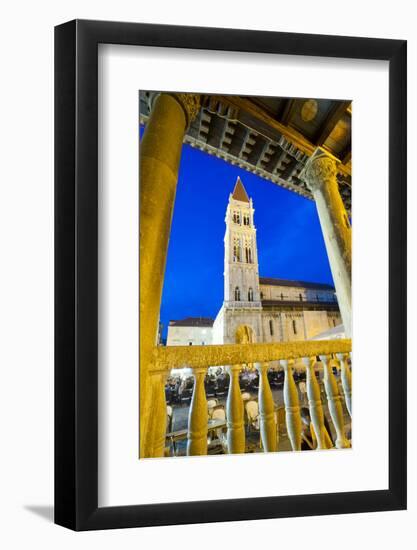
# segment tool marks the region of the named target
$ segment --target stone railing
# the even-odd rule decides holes
[[[153,444],[153,456],[163,456],[165,447],[166,421],[165,380],[172,368],[190,368],[194,378],[193,393],[189,410],[187,455],[207,455],[208,414],[204,381],[208,366],[226,366],[230,379],[226,407],[227,433],[227,453],[245,453],[244,407],[239,382],[239,374],[243,365],[253,364],[259,373],[259,383],[258,398],[261,442],[264,452],[278,451],[278,434],[274,400],[267,375],[270,361],[278,362],[284,373],[284,385],[283,390],[286,426],[292,450],[301,450],[302,427],[298,392],[293,376],[294,363],[297,359],[297,369],[304,368],[306,372],[306,384],[309,410],[312,424],[317,441],[317,449],[329,449],[319,384],[315,372],[316,357],[319,356],[323,367],[325,388],[330,416],[336,433],[335,447],[340,448],[351,447],[345,433],[342,402],[344,396],[347,410],[351,415],[351,373],[347,358],[351,350],[351,340],[331,340],[260,344],[237,344],[227,345],[160,347],[155,348],[152,367],[150,373],[156,396],[153,408],[152,436]],[[343,396],[339,392],[338,386],[332,367],[336,364],[340,368]]]

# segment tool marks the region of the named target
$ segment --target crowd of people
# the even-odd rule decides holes
[[[167,403],[175,405],[189,404],[192,396],[194,383],[194,379],[192,375],[183,373],[179,373],[171,376],[167,379],[165,390]],[[229,387],[230,381],[229,375],[223,367],[209,369],[205,378],[205,388],[207,398],[214,397],[221,398],[227,395]],[[240,388],[242,392],[247,392],[257,394],[259,387],[259,375],[257,370],[253,368],[245,367],[241,370],[239,377]],[[268,371],[268,378],[271,389],[282,389],[284,382],[284,370],[272,369]],[[306,397],[305,371],[295,371],[293,376],[295,381],[299,384],[301,395],[304,404]]]
[[[242,368],[239,377],[240,388],[244,405],[245,425],[247,430],[248,442],[251,442],[251,431],[259,432],[259,407],[258,403],[259,375],[256,369],[247,366]],[[229,375],[224,368],[209,368],[204,379],[208,409],[208,418],[212,420],[218,416],[226,420],[226,413],[225,406],[230,383]],[[170,424],[172,429],[173,412],[179,407],[183,412],[180,416],[186,425],[188,416],[187,409],[193,395],[194,379],[190,372],[183,370],[171,375],[168,379],[166,385],[166,398],[170,414]],[[302,450],[311,450],[317,448],[317,439],[310,416],[307,393],[306,374],[305,370],[294,370],[293,377],[298,389],[302,427]],[[283,389],[285,375],[282,369],[269,369],[268,374],[268,380],[273,393],[276,409],[277,421],[281,427],[285,429],[285,410],[282,393],[278,391]],[[328,448],[334,447],[334,439],[328,418],[325,414],[325,440]],[[322,393],[323,403],[327,402],[322,381],[323,374],[319,369],[316,373]],[[179,429],[178,425],[173,429]],[[339,371],[334,373],[340,375]]]

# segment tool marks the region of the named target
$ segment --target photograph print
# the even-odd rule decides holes
[[[352,170],[351,147],[352,100],[293,97],[258,97],[143,90],[139,91],[139,288],[140,292],[139,407],[139,459],[185,456],[344,450],[352,448],[352,359],[351,278]]]

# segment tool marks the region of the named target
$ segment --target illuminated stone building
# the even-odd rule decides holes
[[[230,195],[226,213],[225,251],[224,264],[224,302],[213,324],[213,343],[219,344],[230,343],[299,341],[309,339],[342,323],[334,289],[331,285],[263,277],[259,277],[258,254],[253,202],[248,196],[239,177],[234,189]]]
[[[260,277],[258,263],[258,252],[253,202],[248,196],[239,177],[233,191],[230,195],[225,217],[226,229],[224,240],[224,301],[214,321],[208,318],[196,317],[170,321],[168,328],[167,345],[200,345],[234,343],[300,341],[313,338],[330,329],[342,324],[334,287],[327,284]]]
[[[301,423],[300,404],[293,374],[294,360],[305,368],[309,410],[319,450],[329,448],[326,440],[321,392],[315,373],[315,361],[319,356],[322,365],[327,403],[335,433],[335,448],[350,447],[345,427],[340,389],[333,372],[335,362],[340,369],[342,390],[347,412],[351,415],[351,251],[350,205],[351,201],[351,102],[347,100],[206,95],[188,93],[140,92],[140,121],[147,126],[140,144],[140,449],[139,457],[159,457],[165,455],[166,443],[167,411],[165,396],[165,380],[172,368],[189,369],[194,379],[187,429],[187,455],[207,455],[208,429],[207,402],[204,383],[207,371],[211,366],[227,366],[230,381],[226,406],[227,453],[242,453],[246,452],[244,410],[239,378],[243,364],[252,364],[260,374],[258,391],[260,440],[264,453],[278,450],[279,429],[268,374],[271,362],[277,362],[284,373],[284,395],[286,431],[293,451],[301,450]],[[184,142],[246,169],[269,181],[315,201],[334,283],[345,334],[345,339],[309,339],[268,342],[251,340],[251,332],[245,328],[227,342],[216,345],[158,346],[157,339],[164,272],[182,148]],[[264,313],[271,316],[274,307],[287,307],[267,303],[279,301],[271,293],[282,287],[282,295],[299,292],[303,299],[299,299],[303,314],[328,315],[331,308],[312,310],[304,304],[304,296],[310,301],[312,289],[307,286],[276,284],[254,277],[256,252],[254,247],[241,275],[233,271],[233,261],[234,249],[228,245],[225,258],[231,267],[225,279],[228,283],[224,302],[242,302],[245,291],[258,319],[260,336]],[[234,299],[233,284],[237,287],[240,275],[243,283],[239,301]],[[240,201],[243,213],[251,215],[251,199]],[[229,238],[241,231],[230,224],[225,231]],[[249,236],[254,228],[243,223],[241,236]],[[240,248],[241,259],[246,259],[246,250]],[[249,283],[254,285],[249,299]],[[248,319],[240,325],[248,326]]]

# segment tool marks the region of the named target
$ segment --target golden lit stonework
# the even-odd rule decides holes
[[[186,115],[187,121],[187,126],[195,119],[200,109],[200,96],[196,94],[176,93],[172,95],[180,104],[184,111]]]
[[[338,190],[337,167],[334,159],[321,149],[314,152],[314,146],[303,138],[304,150],[312,156],[307,160],[301,150],[288,147],[296,156],[297,163],[285,163],[284,172],[294,174],[300,163],[307,164],[303,173],[297,172],[297,177],[304,178],[315,199],[332,271],[347,338],[330,340],[309,340],[306,333],[299,333],[297,341],[272,341],[256,343],[255,332],[245,320],[240,320],[235,333],[239,335],[239,343],[193,346],[157,346],[163,281],[183,142],[188,131],[211,131],[207,119],[214,113],[204,114],[198,124],[193,124],[201,109],[200,95],[161,93],[152,96],[151,108],[140,147],[140,457],[161,457],[167,454],[175,437],[185,437],[187,455],[203,455],[208,453],[208,445],[216,433],[225,453],[247,453],[248,415],[240,385],[242,371],[259,374],[256,402],[258,409],[259,451],[274,452],[278,450],[280,427],[285,428],[288,444],[293,451],[300,451],[303,432],[302,416],[306,409],[311,417],[311,429],[317,449],[350,447],[342,407],[342,395],[350,416],[351,410],[350,331],[351,327],[350,278],[351,253],[349,221]],[[258,269],[252,201],[238,183],[228,209],[229,239],[227,262],[231,265],[225,299],[226,308],[232,317],[243,306],[252,317],[260,317],[266,282],[262,290],[256,280],[242,295],[234,271],[236,265],[248,280]],[[176,369],[185,369],[193,383],[188,413],[188,428],[179,435],[168,431],[169,413],[166,398],[166,378]],[[225,397],[226,401],[224,423],[218,420],[215,429],[208,416],[208,399],[205,388],[207,374],[214,368],[220,368],[230,382]],[[273,370],[283,375],[283,405],[275,407],[268,376]],[[333,444],[325,424],[324,406],[316,373],[318,369],[322,369],[327,408],[337,436]],[[303,120],[313,120],[317,112],[317,102],[310,100],[303,104]],[[301,401],[296,383],[296,374],[305,372],[306,397]],[[237,120],[222,133],[222,145],[229,147]],[[244,148],[247,156],[254,143],[254,134],[247,130]],[[261,150],[272,163],[274,151],[270,146]],[[340,388],[333,372],[335,368],[341,371]],[[250,114],[259,116],[258,104],[253,104]],[[287,128],[285,139],[292,140],[292,131]],[[271,338],[275,335],[271,325],[267,325]],[[292,325],[296,334],[297,320],[294,316]],[[275,162],[281,167],[282,152]],[[298,136],[295,142],[299,147],[301,140]],[[302,295],[297,304],[303,303]]]

